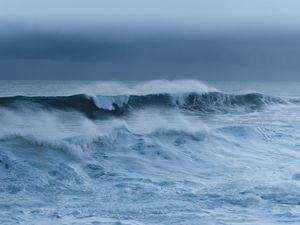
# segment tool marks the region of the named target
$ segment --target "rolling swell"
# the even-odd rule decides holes
[[[266,106],[272,104],[279,104],[298,103],[293,99],[285,99],[257,93],[253,93],[237,95],[223,93],[221,92],[198,93],[190,92],[192,93],[174,94],[161,94],[135,95],[103,96],[93,96],[82,94],[67,96],[36,96],[32,97],[26,96],[0,97],[0,107],[15,109],[25,108],[26,109],[58,110],[69,111],[78,111],[90,118],[99,118],[107,116],[120,116],[128,114],[132,111],[149,107],[164,108],[173,108],[202,113],[217,113],[238,112],[242,110],[242,112],[249,112],[262,109]]]

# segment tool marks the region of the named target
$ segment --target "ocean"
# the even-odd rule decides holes
[[[101,81],[0,81],[0,224],[128,224],[229,224],[300,224],[300,82],[202,82],[198,80],[154,80],[141,82]]]

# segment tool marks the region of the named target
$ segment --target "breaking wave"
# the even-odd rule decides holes
[[[157,81],[141,85],[136,85],[131,89],[124,85],[115,82],[98,84],[102,91],[93,91],[89,94],[74,94],[90,92],[84,90],[60,93],[61,88],[55,85],[57,96],[47,93],[16,95],[0,98],[0,224],[200,224],[266,224],[299,223],[300,181],[299,161],[300,157],[300,98],[250,92],[245,94],[231,94],[213,89],[206,89],[204,84],[195,82],[167,82]],[[40,90],[39,83],[29,87]],[[112,87],[122,89],[115,93]],[[165,83],[166,93],[161,92]]]
[[[26,108],[36,108],[38,107],[44,110],[72,110],[80,112],[91,118],[97,118],[98,116],[111,115],[123,115],[135,110],[143,109],[149,107],[182,109],[194,112],[214,112],[243,111],[252,111],[259,110],[268,105],[273,104],[282,104],[295,103],[300,100],[275,97],[258,93],[251,93],[238,95],[228,94],[220,92],[198,93],[190,93],[172,94],[164,93],[141,95],[96,96],[82,94],[67,96],[37,96],[33,97],[25,96],[0,97],[0,107],[13,108],[11,109]]]

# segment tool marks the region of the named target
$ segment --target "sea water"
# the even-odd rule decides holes
[[[0,224],[286,224],[300,224],[300,83],[236,82],[203,82],[196,80],[178,80],[172,81],[157,80],[145,82],[90,81],[0,81]]]

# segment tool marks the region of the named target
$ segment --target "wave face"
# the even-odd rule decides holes
[[[32,97],[24,96],[0,97],[0,107],[12,108],[13,109],[28,108],[26,109],[34,108],[46,111],[49,110],[76,111],[82,113],[90,118],[94,118],[97,119],[97,114],[101,119],[101,116],[106,115],[116,116],[129,113],[133,111],[153,107],[160,108],[183,109],[193,112],[210,112],[247,111],[253,111],[261,109],[265,106],[271,104],[286,104],[298,101],[295,99],[286,99],[264,95],[259,93],[239,94],[241,95],[228,94],[220,92],[210,92],[208,93],[183,93],[177,94],[159,93],[144,95],[138,95],[94,96],[83,94],[68,96],[42,96]]]
[[[0,82],[0,224],[221,224],[281,224],[285,223],[298,224],[300,220],[299,206],[300,200],[300,172],[299,168],[300,124],[300,93],[291,90],[291,85],[264,83],[265,92],[258,88],[260,84],[252,84],[254,88],[246,93],[236,90],[249,88],[250,83],[220,83],[218,89],[197,81],[181,81],[153,81],[141,83],[101,82],[56,83],[46,82]]]

